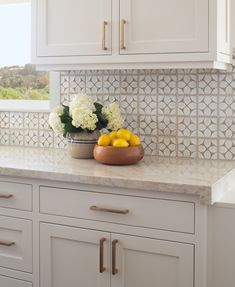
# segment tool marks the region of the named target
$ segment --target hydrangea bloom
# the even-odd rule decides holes
[[[74,97],[70,104],[69,110],[72,117],[72,124],[77,128],[87,129],[91,131],[95,130],[96,128],[96,124],[98,121],[98,119],[95,113],[94,113],[96,110],[93,99],[89,96],[85,94],[81,94]]]
[[[78,128],[87,129],[91,131],[94,131],[96,128],[96,124],[98,121],[97,115],[92,112],[94,111],[89,110],[85,110],[78,108],[74,108],[72,114],[72,125]]]
[[[89,96],[85,94],[79,94],[81,95],[76,95],[73,99],[70,104],[70,114],[72,115],[74,110],[79,108],[80,110],[94,112],[96,110],[93,99]]]
[[[62,107],[56,107],[49,116],[49,124],[50,126],[56,134],[63,134],[65,130],[64,131],[65,124],[62,123],[61,120],[60,116],[63,114],[64,108]]]
[[[107,129],[109,130],[116,131],[121,128],[123,127],[124,120],[123,120],[118,104],[115,102],[105,106],[102,109],[102,113],[108,121]]]

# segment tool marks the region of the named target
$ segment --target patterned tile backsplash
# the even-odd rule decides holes
[[[126,121],[126,127],[139,134],[142,138],[146,154],[173,157],[184,157],[214,159],[235,159],[235,71],[226,72],[214,70],[115,70],[111,71],[81,71],[61,72],[61,102],[66,104],[76,93],[85,92],[102,102],[118,101]],[[66,148],[66,141],[61,137],[55,136],[48,126],[48,113],[26,113],[10,112],[0,112],[0,145],[28,146]]]

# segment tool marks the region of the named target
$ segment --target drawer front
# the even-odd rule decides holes
[[[29,220],[19,219],[1,216],[0,217],[0,266],[5,268],[9,268],[21,271],[32,272],[32,222]]]
[[[32,185],[26,184],[15,183],[7,182],[0,181],[0,207],[10,208],[22,210],[31,211],[32,209]]]
[[[3,276],[0,276],[0,286],[5,287],[32,287],[32,283],[20,280],[18,280],[16,279]]]
[[[171,200],[155,199],[140,197],[108,194],[102,193],[74,190],[46,187],[40,187],[40,212],[42,213],[95,220],[120,224],[165,230],[189,233],[194,233],[194,220],[195,206],[193,202],[184,202]]]

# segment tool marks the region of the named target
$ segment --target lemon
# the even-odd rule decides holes
[[[113,146],[116,147],[128,147],[129,146],[128,142],[124,139],[117,139],[113,142]]]
[[[98,144],[100,146],[109,146],[111,141],[109,135],[105,134],[104,134],[99,137],[97,145]]]
[[[113,146],[114,142],[119,138],[117,138],[116,137],[112,139],[111,142],[111,146]]]
[[[131,136],[131,132],[129,130],[125,129],[121,129],[117,131],[117,137],[121,139],[125,139],[125,140],[129,141]]]
[[[130,146],[135,146],[140,145],[140,138],[135,134],[131,134],[129,142]]]
[[[109,136],[111,141],[117,137],[117,133],[114,131],[113,131],[109,133]]]

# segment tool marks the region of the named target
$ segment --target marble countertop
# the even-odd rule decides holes
[[[61,181],[117,187],[121,187],[164,192],[198,195],[204,203],[211,204],[219,201],[228,192],[235,190],[235,162],[227,161],[198,160],[190,159],[162,158],[146,156],[142,161],[135,165],[127,166],[110,166],[100,164],[94,160],[83,160],[71,159],[66,150],[60,149],[14,147],[0,146],[0,175]]]

